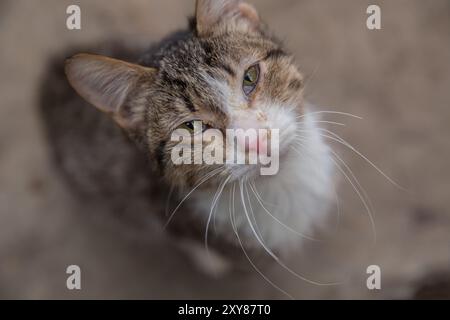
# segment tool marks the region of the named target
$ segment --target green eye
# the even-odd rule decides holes
[[[203,132],[210,127],[209,126],[200,120],[192,120],[182,124],[181,127],[182,128],[189,130],[190,132],[194,132],[196,127],[195,124],[195,123],[199,123],[196,125],[199,126],[201,125],[202,131]]]
[[[259,79],[259,65],[257,64],[250,67],[245,71],[243,81],[243,90],[244,92],[247,96],[255,89]]]

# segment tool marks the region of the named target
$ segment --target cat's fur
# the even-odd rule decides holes
[[[299,233],[312,237],[313,227],[322,222],[332,195],[332,168],[327,146],[323,143],[313,117],[309,115],[302,97],[303,79],[292,59],[279,42],[269,34],[252,6],[238,0],[198,0],[196,7],[196,16],[188,30],[177,32],[138,56],[135,51],[116,45],[94,51],[114,58],[83,54],[68,59],[64,68],[62,60],[57,61],[48,73],[42,89],[41,104],[49,138],[57,161],[71,185],[83,195],[92,198],[106,197],[120,211],[128,210],[130,215],[139,214],[139,206],[134,207],[129,203],[137,197],[153,204],[154,212],[143,213],[150,219],[160,217],[164,223],[169,218],[163,214],[167,197],[171,192],[170,213],[191,189],[195,189],[175,213],[168,227],[202,240],[207,230],[211,247],[221,251],[226,246],[266,251],[269,256],[302,242]],[[245,166],[228,166],[196,188],[205,176],[219,165],[173,165],[169,153],[174,144],[170,139],[170,134],[185,121],[200,119],[216,129],[246,127],[280,128],[281,151],[280,170],[276,176],[259,176]],[[251,65],[258,62],[261,66],[261,80],[251,97],[244,97],[241,86],[243,72]],[[73,88],[89,102],[112,117],[118,125],[77,96],[64,78],[64,70]],[[224,192],[212,209],[213,197],[218,190]],[[295,138],[301,138],[301,146],[297,145]],[[225,179],[227,184],[220,188]]]

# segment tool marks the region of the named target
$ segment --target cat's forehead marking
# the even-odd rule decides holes
[[[288,56],[277,43],[268,38],[235,34],[209,38],[199,38],[193,35],[176,42],[166,49],[159,63],[161,90],[166,94],[166,104],[172,104],[171,109],[176,110],[181,117],[197,116],[217,119],[225,124],[234,110],[241,110],[251,107],[243,94],[241,88],[243,75],[246,69],[259,61],[270,64],[277,64],[283,57]],[[268,95],[279,91],[278,82],[271,81],[270,87],[262,87],[261,91]],[[270,71],[279,72],[276,68]]]
[[[206,72],[202,72],[201,74],[210,91],[215,95],[219,103],[221,104],[217,107],[222,107],[223,103],[223,102],[228,100],[230,95],[230,88],[228,83],[222,79],[220,79],[213,77],[210,73]]]

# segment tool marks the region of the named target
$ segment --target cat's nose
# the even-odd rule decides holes
[[[258,154],[265,154],[267,150],[267,134],[258,132],[258,135],[249,139],[245,146],[246,148],[246,152],[255,152]]]
[[[241,114],[239,118],[235,120],[233,127],[237,129],[236,133],[239,143],[239,147],[242,152],[257,154],[266,154],[270,140],[271,133],[267,121],[267,116],[262,112],[257,110],[253,110],[250,112]]]
[[[248,134],[248,131],[239,131],[237,134],[238,139],[241,143],[240,149],[247,153],[262,154],[266,154],[268,149],[268,145],[270,138],[270,129],[258,129],[253,131],[253,134]]]

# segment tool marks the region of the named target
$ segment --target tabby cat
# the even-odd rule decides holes
[[[333,195],[333,167],[327,146],[322,139],[315,118],[303,99],[304,80],[291,55],[267,29],[253,6],[238,0],[197,0],[195,14],[187,29],[173,34],[143,52],[126,46],[124,42],[89,51],[97,54],[79,53],[67,59],[56,60],[47,75],[42,90],[41,104],[49,139],[56,161],[73,189],[82,197],[113,203],[122,216],[141,216],[156,221],[169,233],[177,234],[179,243],[196,247],[195,252],[209,252],[209,256],[230,257],[233,250],[259,252],[273,259],[290,252],[313,234],[315,227],[323,224]],[[170,136],[178,128],[192,129],[194,121],[201,121],[205,127],[223,131],[230,128],[266,128],[279,130],[279,172],[275,175],[264,176],[252,169],[259,164],[174,164],[170,153],[176,144]]]

